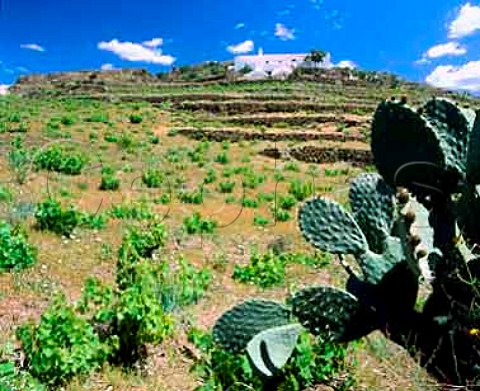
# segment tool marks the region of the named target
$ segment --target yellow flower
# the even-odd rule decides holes
[[[480,330],[477,328],[473,328],[469,330],[469,334],[473,336],[475,336],[480,335]]]

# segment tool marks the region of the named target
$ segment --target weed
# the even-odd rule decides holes
[[[106,174],[108,175],[102,175],[101,180],[101,182],[99,188],[101,190],[108,191],[106,190],[114,191],[119,189],[120,185],[120,179],[111,174]]]
[[[129,121],[133,124],[139,124],[143,121],[143,117],[139,114],[134,113],[129,116]]]
[[[225,390],[238,391],[245,390],[268,391],[299,391],[312,388],[320,384],[336,384],[335,388],[342,391],[351,389],[356,384],[348,371],[349,367],[346,361],[348,350],[345,344],[334,343],[320,338],[315,339],[306,332],[301,332],[294,351],[288,362],[277,375],[272,378],[267,378],[258,373],[253,366],[245,353],[231,354],[215,344],[211,334],[192,328],[188,332],[188,339],[200,350],[201,354],[193,364],[192,369],[201,379],[202,383],[195,391],[220,391]],[[338,381],[341,377],[345,378]]]
[[[0,271],[8,270],[20,270],[30,266],[37,262],[37,249],[28,243],[28,238],[24,230],[19,226],[12,227],[7,223],[1,220],[0,225]]]
[[[213,219],[201,217],[200,213],[196,212],[190,216],[183,219],[183,224],[188,234],[213,233],[219,224]]]
[[[233,190],[235,186],[235,182],[227,181],[223,181],[225,182],[220,182],[218,185],[218,191],[222,193],[231,193]]]
[[[248,283],[256,285],[262,288],[267,288],[282,284],[285,278],[285,260],[270,251],[260,256],[257,252],[254,252],[250,258],[250,261],[248,265],[244,266],[235,265],[232,277],[236,280],[243,283]]]
[[[143,172],[142,177],[142,182],[149,188],[159,188],[163,182],[164,178],[163,173],[159,170],[150,168]]]
[[[20,326],[17,331],[17,336],[21,342],[31,374],[46,384],[54,386],[66,383],[75,376],[88,374],[99,367],[108,357],[108,347],[101,343],[99,337],[89,323],[76,314],[73,307],[67,304],[64,296],[57,296],[48,310],[43,313],[39,324],[29,323]]]
[[[54,199],[50,198],[38,204],[35,212],[36,224],[37,228],[41,230],[47,230],[60,235],[70,236],[70,235],[80,222],[80,217],[78,212],[75,208],[71,207],[65,210],[62,207],[60,202]]]

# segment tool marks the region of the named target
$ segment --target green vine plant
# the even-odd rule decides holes
[[[288,362],[304,329],[316,336],[342,342],[358,340],[376,330],[406,349],[430,373],[443,383],[462,386],[480,386],[480,259],[476,247],[480,242],[480,117],[474,110],[460,107],[449,99],[433,98],[417,109],[409,106],[405,99],[397,100],[393,98],[380,103],[372,117],[371,148],[378,173],[363,173],[352,181],[349,194],[351,213],[333,200],[325,197],[315,197],[305,201],[298,212],[299,227],[305,239],[318,249],[337,255],[349,275],[345,289],[326,286],[312,286],[296,292],[284,303],[254,299],[248,300],[230,309],[219,318],[213,328],[214,341],[229,352],[246,352],[256,369],[266,376],[275,377]],[[429,293],[422,310],[415,307],[421,284],[427,285]],[[359,267],[355,268],[349,263],[354,259]]]

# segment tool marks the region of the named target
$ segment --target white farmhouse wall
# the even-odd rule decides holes
[[[280,73],[284,74],[291,73],[296,67],[317,68],[331,68],[333,65],[331,61],[331,57],[328,52],[321,63],[305,62],[305,57],[309,54],[305,53],[306,54],[269,54],[249,55],[237,56],[234,60],[234,67],[235,71],[239,71],[246,66],[248,66],[254,70],[256,74],[262,73],[266,75],[272,75]]]

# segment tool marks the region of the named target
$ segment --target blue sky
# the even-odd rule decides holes
[[[142,67],[154,72],[167,71],[170,65],[180,65],[212,60],[226,60],[241,52],[254,53],[261,47],[268,53],[307,52],[314,47],[330,52],[335,63],[347,60],[356,64],[359,69],[389,71],[413,81],[427,81],[438,86],[480,91],[480,3],[451,0],[356,1],[352,0],[272,0],[258,1],[180,0],[170,1],[138,0],[0,0],[0,84],[12,84],[21,74],[86,69]]]

